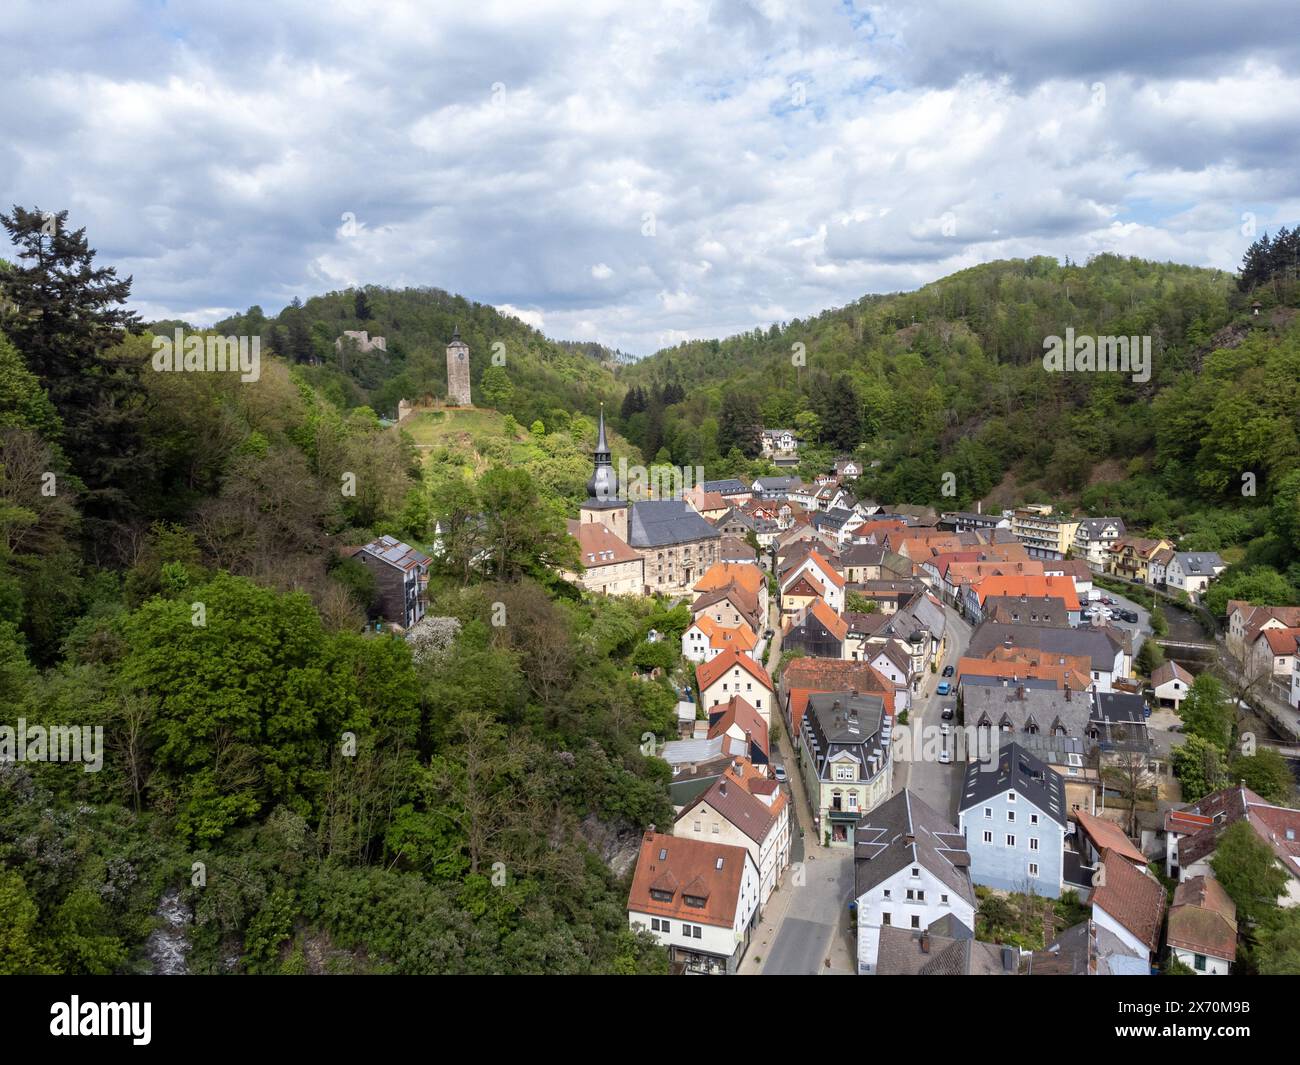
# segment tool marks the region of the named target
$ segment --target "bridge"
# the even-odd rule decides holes
[[[1170,640],[1163,638],[1153,637],[1157,644],[1166,649],[1209,652],[1217,650],[1217,646],[1214,642]]]

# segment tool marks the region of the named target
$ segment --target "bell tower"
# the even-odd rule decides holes
[[[470,379],[469,346],[460,338],[458,327],[454,330],[453,336],[446,348],[447,369],[448,403],[463,406],[472,406]]]
[[[594,453],[594,471],[587,483],[589,497],[583,504],[580,511],[580,522],[584,524],[595,522],[604,524],[617,536],[626,543],[628,535],[629,504],[619,497],[618,478],[612,463],[612,455],[608,445],[602,404],[600,414],[598,439]]]

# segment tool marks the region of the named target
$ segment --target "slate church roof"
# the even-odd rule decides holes
[[[629,525],[629,542],[634,548],[656,548],[709,539],[720,539],[720,532],[682,500],[651,500],[631,504],[631,517]]]

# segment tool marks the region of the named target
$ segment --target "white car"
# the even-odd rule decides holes
[[[946,747],[939,752],[938,759],[939,764],[950,764],[952,761],[952,756]]]

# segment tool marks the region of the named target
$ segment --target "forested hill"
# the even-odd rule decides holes
[[[303,367],[306,379],[343,407],[368,405],[381,414],[393,416],[400,398],[446,397],[445,347],[455,329],[469,346],[474,402],[512,414],[525,426],[539,419],[548,421],[553,411],[592,412],[602,402],[622,398],[611,368],[620,355],[596,344],[553,341],[522,321],[487,305],[434,288],[393,289],[368,286],[295,301],[274,317],[267,317],[259,306],[215,324],[214,331],[226,335],[262,335],[264,346]],[[336,351],[335,342],[345,330],[360,330],[385,338],[387,351]],[[156,330],[172,323],[155,323]]]
[[[881,462],[866,486],[880,499],[955,506],[1052,498],[1123,511],[1136,524],[1175,525],[1197,512],[1242,506],[1241,473],[1254,472],[1264,499],[1282,474],[1297,465],[1296,334],[1291,323],[1299,287],[1291,270],[1240,292],[1231,274],[1106,255],[1079,266],[1044,258],[981,264],[907,294],[869,297],[812,318],[720,340],[687,343],[657,353],[622,373],[631,391],[622,409],[622,429],[650,456],[724,469],[743,465],[755,453],[751,425],[796,428],[809,444],[809,468],[849,451]],[[1151,337],[1151,380],[1115,373],[1049,373],[1043,369],[1044,339],[1069,328],[1077,334]],[[956,497],[942,494],[944,472],[956,474]]]

